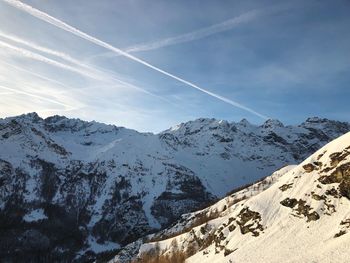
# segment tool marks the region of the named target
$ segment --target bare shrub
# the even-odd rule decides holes
[[[171,244],[173,250],[171,252],[166,254],[162,254],[162,252],[159,248],[159,243],[158,245],[157,243],[155,248],[149,251],[144,253],[137,258],[131,263],[184,263],[187,255],[184,251],[180,251],[178,247],[178,245],[176,239],[174,239]]]

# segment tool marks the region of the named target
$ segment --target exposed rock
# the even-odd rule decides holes
[[[297,205],[298,201],[296,199],[292,198],[293,199],[287,198],[280,202],[281,204],[282,205],[290,208],[294,208]]]
[[[285,184],[279,187],[279,189],[283,192],[291,188],[292,188],[293,184],[294,183],[289,183],[291,184]]]
[[[314,163],[310,163],[303,165],[304,170],[308,173],[309,173],[315,170],[319,170],[319,169],[322,165],[322,163],[320,162],[312,162]]]
[[[329,175],[324,175],[319,178],[319,181],[324,184],[328,184],[339,183],[339,193],[343,196],[349,199],[350,199],[350,163],[344,163],[344,164],[337,166],[333,172]]]
[[[292,199],[288,198],[287,198],[280,202],[283,206],[285,206],[291,208],[295,211],[297,215],[302,215],[306,217],[308,222],[311,221],[315,221],[319,219],[320,217],[319,215],[316,211],[312,212],[309,211],[313,209],[308,205],[306,205],[306,201],[301,199],[298,200],[293,198]]]
[[[329,156],[331,160],[331,165],[332,167],[336,166],[336,165],[347,157],[350,153],[350,148],[346,148],[343,152],[339,152],[333,153]]]
[[[259,236],[260,231],[263,231],[263,227],[260,222],[261,220],[261,215],[257,212],[251,210],[247,207],[248,208],[243,208],[240,212],[236,221],[240,228],[242,234],[252,233],[253,236]]]
[[[347,230],[350,229],[350,219],[345,219],[340,222],[340,227],[342,228],[339,232],[334,235],[335,239],[336,238],[345,234],[349,231]]]
[[[325,200],[326,200],[326,196],[324,195],[321,196],[317,194],[313,193],[312,194],[312,198],[318,201]]]

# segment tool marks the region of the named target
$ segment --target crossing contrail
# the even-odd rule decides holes
[[[216,24],[203,28],[190,32],[171,37],[166,38],[154,41],[146,42],[130,46],[123,49],[126,53],[134,53],[138,52],[154,50],[170,46],[193,41],[208,37],[212,35],[231,30],[236,27],[242,24],[247,23],[267,13],[271,10],[266,8],[262,9],[254,9],[240,15],[227,20],[220,23]],[[109,52],[95,55],[89,57],[89,59],[100,57],[107,57],[118,56],[114,53]]]
[[[127,47],[124,51],[129,53],[136,52],[152,50],[164,47],[201,39],[218,33],[230,30],[235,27],[243,23],[245,23],[255,19],[264,13],[264,9],[261,10],[257,9],[256,10],[252,10],[242,14],[238,16],[217,24],[194,31],[176,36],[163,39],[156,41],[138,44],[133,46]]]
[[[242,24],[247,23],[267,15],[275,13],[278,11],[286,10],[287,6],[283,4],[281,5],[277,5],[270,7],[271,6],[258,9],[254,9],[219,23],[215,24],[193,31],[175,36],[162,39],[155,41],[147,42],[134,45],[123,49],[125,52],[130,53],[145,51],[153,50],[165,47],[179,44],[197,40],[205,38],[215,34],[231,30],[236,27]]]
[[[46,13],[32,7],[19,1],[15,0],[2,0],[12,6],[29,14],[48,23],[88,41],[104,48],[128,58],[145,66],[165,75],[182,83],[200,91],[208,95],[218,99],[226,103],[251,113],[263,119],[267,119],[268,117],[238,102],[232,100],[200,87],[197,85],[160,68],[149,63],[126,52],[105,42],[82,31]]]

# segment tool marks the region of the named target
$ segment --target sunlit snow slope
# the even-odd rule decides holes
[[[139,257],[154,253],[157,247],[157,253],[164,256],[174,254],[174,243],[177,251],[182,251],[187,257],[186,262],[304,262],[349,262],[350,250],[350,132],[323,147],[297,166],[290,166],[283,168],[261,182],[228,196],[207,209],[186,215],[174,226],[148,238],[148,243],[134,243],[128,246],[130,254]],[[113,260],[115,262],[129,261],[123,252]]]

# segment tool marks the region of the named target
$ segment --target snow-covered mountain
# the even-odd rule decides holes
[[[350,124],[319,118],[309,118],[299,126],[285,126],[277,120],[269,120],[259,127],[244,120],[238,123],[230,123],[213,119],[200,119],[181,124],[159,134],[143,133],[128,129],[94,122],[89,122],[57,116],[42,119],[34,113],[0,120],[0,224],[4,232],[0,237],[0,258],[28,255],[37,255],[70,260],[74,256],[118,248],[154,230],[168,226],[182,215],[204,206],[235,188],[252,182],[265,176],[284,165],[297,163],[328,142],[350,130]]]
[[[111,262],[127,262],[136,257],[135,262],[196,262],[204,263],[209,262],[277,262],[349,262],[350,240],[350,133],[348,133],[326,145],[297,166],[288,166],[283,168],[261,181],[239,191],[229,195],[215,204],[203,210],[183,215],[180,221],[171,227],[126,246]]]

